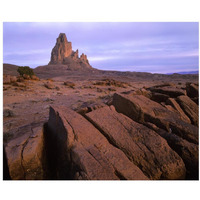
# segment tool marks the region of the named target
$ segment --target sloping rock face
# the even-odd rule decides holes
[[[198,126],[199,120],[198,114],[199,109],[198,105],[191,100],[188,96],[182,95],[177,98],[177,100],[185,113],[187,114],[190,119],[192,123],[193,124],[197,126]]]
[[[190,179],[198,179],[198,163],[199,165],[198,156],[198,143],[199,145],[198,127],[186,122],[182,120],[178,114],[169,110],[163,106],[141,95],[136,95],[132,96],[130,95],[114,94],[113,100],[113,104],[118,112],[122,113],[134,120],[141,123],[157,132],[161,136],[166,139],[171,148],[178,153],[183,160],[186,166],[187,172],[187,177]],[[195,111],[198,112],[198,109]],[[185,100],[185,94],[184,97]]]
[[[191,122],[189,118],[184,112],[181,108],[179,104],[177,103],[175,99],[171,98],[168,98],[167,101],[167,103],[171,105],[175,110],[177,110],[180,115],[182,120],[188,123],[192,123]]]
[[[41,180],[45,179],[44,156],[43,152],[44,148],[43,128],[40,126],[32,127],[30,124],[29,126],[21,127],[18,131],[19,136],[16,137],[7,143],[5,147],[5,155],[7,159],[8,168],[10,177],[13,180]]]
[[[175,113],[170,111],[161,105],[141,95],[136,95],[132,96],[128,95],[123,95],[115,93],[113,99],[113,104],[116,108],[117,111],[126,115],[132,119],[136,121],[141,123],[150,122],[163,129],[169,132],[173,132],[178,135],[188,140],[197,144],[198,144],[198,128],[181,120],[179,115]]]
[[[165,140],[152,130],[140,124],[133,121],[129,118],[121,114],[116,112],[112,107],[104,107],[91,112],[86,115],[93,124],[100,129],[112,144],[117,147],[124,152],[129,159],[135,164],[151,179],[157,180],[160,179],[185,179],[185,166],[181,158],[170,148]]]
[[[54,107],[56,106],[50,108],[50,117],[48,123],[48,127],[51,132],[49,136],[57,145],[54,147],[57,153],[56,160],[52,161],[52,162],[56,163],[55,169],[56,179],[67,179],[90,180],[117,180],[121,179],[136,180],[146,180],[148,179],[138,167],[132,162],[128,159],[124,152],[110,144],[106,137],[88,121],[83,117],[77,113],[65,107]]]
[[[49,63],[49,65],[65,65],[65,68],[72,70],[83,69],[92,69],[92,67],[90,65],[86,55],[84,54],[81,55],[79,59],[78,50],[74,51],[72,49],[72,44],[70,41],[69,43],[66,36],[64,33],[60,33],[59,38],[58,36],[56,44],[52,50],[51,55],[51,59]]]

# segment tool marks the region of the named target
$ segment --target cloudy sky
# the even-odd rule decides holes
[[[56,39],[61,32],[66,34],[68,41],[71,41],[73,50],[79,49],[79,55],[84,52],[88,57],[89,61],[92,66],[99,69],[108,70],[131,71],[137,71],[157,73],[166,73],[188,71],[197,71],[199,68],[199,27],[198,23],[174,23],[176,22],[168,23],[137,22],[127,23],[106,22],[104,23],[79,23],[75,22],[71,23],[44,23],[40,22],[36,23],[10,23],[3,23],[3,62],[13,64],[24,66],[29,66],[34,68],[40,65],[45,65],[49,62],[52,49],[56,43]]]

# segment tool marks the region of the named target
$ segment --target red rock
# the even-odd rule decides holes
[[[162,136],[162,137],[166,139],[170,147],[179,154],[179,155],[183,160],[186,166],[187,172],[187,179],[197,179],[198,181],[199,162],[199,148],[197,144],[195,144],[191,143],[172,133],[169,133],[163,130],[160,129],[156,131]]]
[[[14,115],[13,109],[12,109],[9,107],[4,107],[3,110],[3,117],[13,117]]]
[[[10,76],[11,75],[4,75],[3,78],[3,84],[10,84],[11,83]]]
[[[175,87],[175,84],[173,83],[164,83],[162,84],[161,84],[153,86],[154,88],[167,87],[165,86]]]
[[[65,81],[64,84],[66,86],[71,87],[69,88],[74,88],[75,84],[74,83],[69,81]]]
[[[83,52],[80,57],[80,59],[83,63],[84,62],[88,63],[87,54],[86,56]]]
[[[132,93],[134,95],[142,95],[148,98],[150,98],[152,96],[151,92],[143,88],[142,88],[138,90],[137,90]]]
[[[48,82],[44,83],[44,86],[48,89],[54,89],[55,87],[53,83],[51,82]]]
[[[67,41],[67,38],[65,34],[64,33],[60,33],[59,38],[58,36],[56,44],[52,50],[51,55],[51,59],[48,66],[46,66],[48,71],[48,69],[50,69],[54,68],[54,64],[57,70],[58,67],[64,68],[64,70],[85,70],[92,69],[92,67],[90,65],[86,55],[84,54],[81,55],[79,59],[78,52],[78,50],[74,51],[72,49],[72,43]],[[43,67],[38,70],[35,71],[43,71],[44,67]]]
[[[61,106],[54,106],[50,108],[50,115],[48,123],[48,127],[52,134],[53,141],[57,143],[57,149],[54,150],[58,153],[57,160],[57,170],[56,174],[58,179],[62,177],[64,173],[72,173],[72,179],[97,180],[111,180],[118,179],[141,180],[147,179],[147,178],[138,167],[131,162],[122,151],[110,144],[104,136],[89,122],[83,117],[77,113],[65,107]],[[66,165],[62,164],[66,162]],[[70,163],[70,166],[66,166]]]
[[[8,163],[9,174],[10,174],[11,179],[16,180],[43,180],[45,172],[43,164],[43,131],[42,127],[33,127],[29,126],[24,128],[23,127],[19,129],[20,135],[8,142],[8,143],[5,148],[6,155]]]
[[[25,74],[23,74],[23,78],[27,80],[30,80],[31,78],[29,75]]]
[[[7,75],[3,75],[3,84],[8,84],[13,83],[17,81],[17,77],[15,76]]]
[[[191,123],[190,119],[189,119],[185,113],[183,111],[179,105],[176,101],[175,99],[171,98],[170,97],[167,101],[167,104],[171,104],[169,105],[173,106],[173,108],[177,110],[180,115],[182,120],[188,123]]]
[[[186,86],[187,95],[192,98],[199,97],[199,87],[193,83],[187,83]]]
[[[184,179],[185,173],[185,166],[182,160],[168,145],[166,141],[155,132],[142,125],[137,123],[133,121],[129,118],[121,114],[116,112],[112,107],[107,106],[88,113],[86,115],[89,120],[107,137],[110,143],[122,150],[132,162],[138,166],[150,179]]]
[[[79,59],[78,50],[78,49],[74,52],[73,50],[71,56],[73,60],[78,60]]]
[[[12,84],[13,86],[22,87],[26,87],[26,84],[20,82],[16,82]]]
[[[10,82],[13,83],[17,81],[17,77],[15,76],[10,76]]]
[[[18,82],[24,82],[24,78],[22,76],[18,76],[17,79]]]
[[[170,97],[168,95],[154,92],[152,92],[150,99],[159,103],[167,101],[167,99]]]
[[[31,79],[34,80],[39,81],[40,80],[37,76],[33,75],[32,74]]]
[[[185,113],[190,119],[192,123],[193,124],[197,126],[198,126],[199,116],[198,118],[199,109],[198,105],[193,102],[188,96],[182,95],[183,96],[179,96],[177,99],[178,102]]]
[[[71,42],[68,42],[68,41],[65,34],[64,33],[60,33],[58,38],[57,39],[56,45],[54,47],[51,53],[51,60],[49,64],[53,64],[62,63],[65,57],[67,57],[71,55],[72,51],[72,46]]]
[[[166,86],[164,87],[153,87],[149,88],[151,92],[154,92],[164,94],[169,96],[173,98],[174,98],[181,95],[185,95],[186,93],[186,91],[175,87]]]
[[[169,132],[172,132],[182,137],[187,140],[196,144],[198,144],[198,128],[192,125],[181,120],[179,116],[175,113],[170,111],[164,107],[157,103],[141,95],[133,95],[135,96],[128,95],[124,95],[115,93],[113,97],[113,104],[118,112],[119,112],[124,114],[135,121],[142,123],[150,122],[163,129]]]

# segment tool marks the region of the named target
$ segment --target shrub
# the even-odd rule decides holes
[[[23,67],[18,67],[17,72],[22,76],[25,74],[30,76],[34,75],[33,69],[29,68],[31,67],[25,66]]]

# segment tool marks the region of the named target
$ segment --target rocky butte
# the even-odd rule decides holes
[[[58,65],[60,64],[67,65],[72,69],[77,69],[92,68],[88,61],[87,56],[84,54],[81,55],[79,59],[78,50],[78,49],[75,51],[72,50],[72,43],[68,41],[66,36],[65,33],[60,33],[55,45],[51,53],[51,59],[49,63],[49,65]]]

